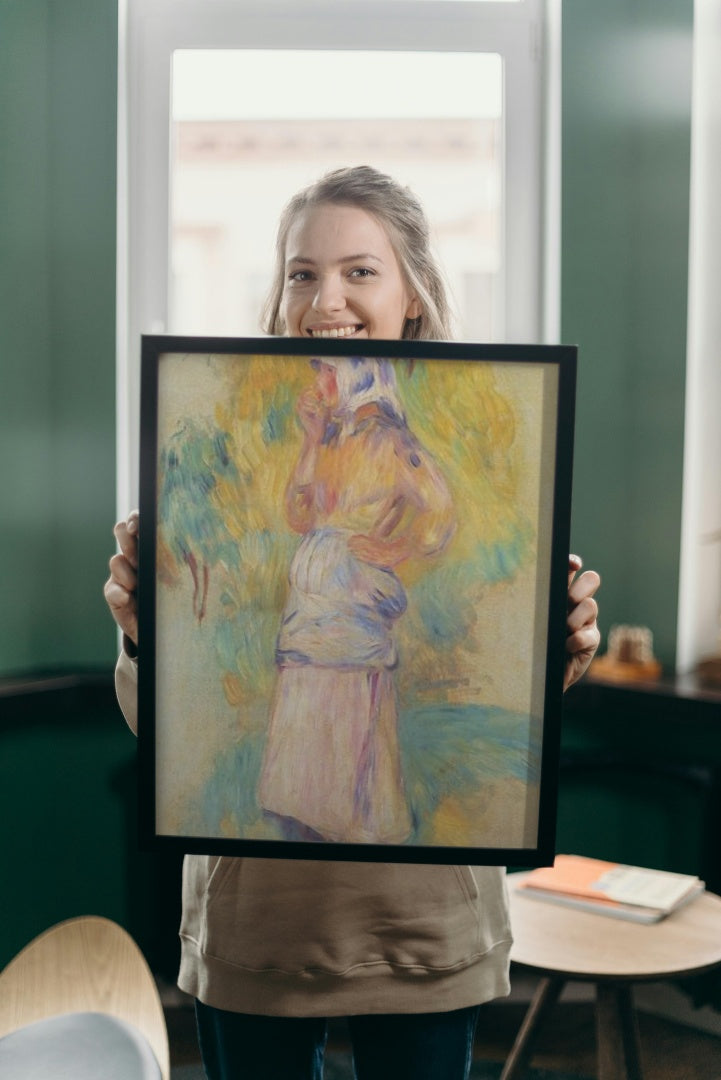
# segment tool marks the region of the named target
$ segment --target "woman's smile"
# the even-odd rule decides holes
[[[307,328],[307,332],[311,337],[332,338],[340,338],[353,336],[360,332],[363,328],[363,324],[350,324],[352,325],[330,326],[312,326]]]

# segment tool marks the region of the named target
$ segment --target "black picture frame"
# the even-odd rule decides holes
[[[577,348],[570,346],[283,338],[179,337],[156,335],[142,338],[139,578],[139,711],[140,841],[145,849],[266,857],[522,866],[548,865],[554,856],[567,593]]]

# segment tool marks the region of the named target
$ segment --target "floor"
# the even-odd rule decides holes
[[[643,1070],[646,1080],[721,1080],[721,1037],[639,1011],[639,1029]],[[559,1002],[541,1033],[533,1060],[533,1065],[588,1077],[595,1076],[595,1037],[593,1003],[589,1000]],[[512,1001],[484,1006],[479,1024],[476,1054],[479,1059],[502,1062],[506,1057],[525,1014],[526,1002]],[[184,1065],[199,1061],[193,1011],[188,1003],[176,1001],[166,1008],[172,1065]],[[342,1044],[346,1035],[341,1021],[332,1025],[330,1038]]]
[[[642,1066],[647,1080],[721,1080],[721,1038],[644,1013],[638,1013]],[[533,1060],[535,1066],[592,1077],[596,1075],[594,1006],[591,1002],[562,1003],[557,1007],[540,1034]],[[485,1026],[479,1030],[477,1044],[479,1057],[500,1061],[505,1059],[525,1014],[525,1006],[516,1004],[489,1006],[484,1016]]]

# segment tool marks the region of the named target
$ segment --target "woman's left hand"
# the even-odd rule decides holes
[[[597,626],[598,607],[594,596],[601,583],[599,575],[594,571],[586,571],[576,578],[583,565],[580,557],[570,554],[568,577],[568,605],[566,651],[567,655],[563,687],[564,691],[580,679],[590,665],[600,642],[600,633]]]
[[[394,539],[383,539],[361,534],[355,534],[348,539],[348,549],[357,559],[385,569],[391,569],[410,556],[409,543],[405,537],[401,536]]]

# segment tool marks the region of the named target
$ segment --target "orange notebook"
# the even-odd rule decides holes
[[[573,855],[557,855],[553,867],[544,867],[531,871],[518,887],[527,896],[582,909],[645,922],[655,922],[704,891],[704,883],[695,876],[656,870]]]

